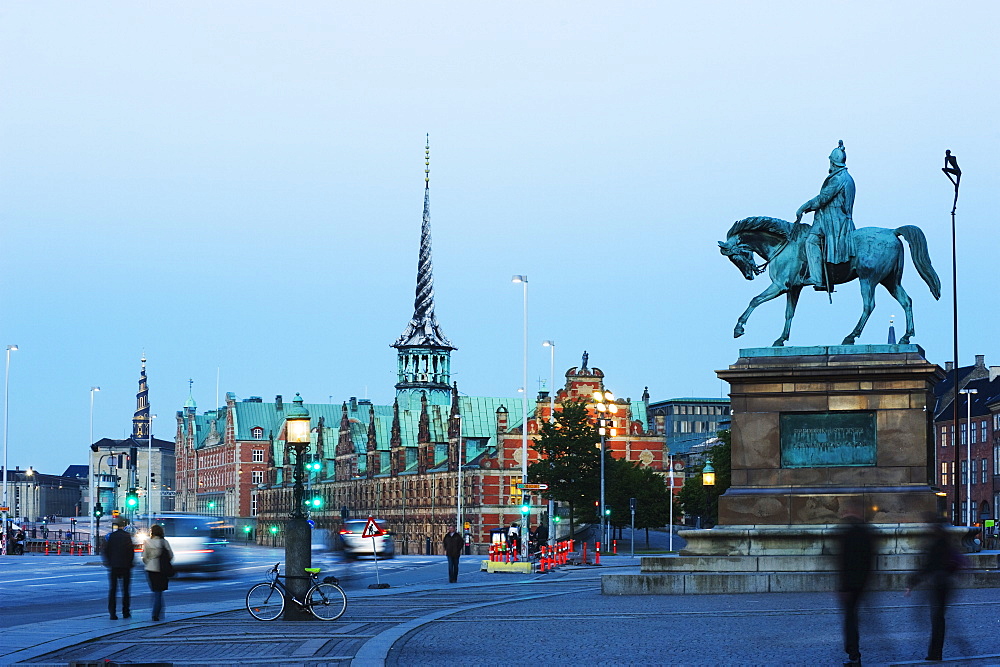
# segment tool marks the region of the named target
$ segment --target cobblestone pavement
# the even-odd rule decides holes
[[[168,610],[168,623],[133,622],[126,628],[96,617],[88,621],[96,630],[84,641],[81,633],[57,646],[58,640],[32,653],[7,654],[8,662],[40,664],[165,662],[180,665],[376,665],[455,664],[504,665],[525,660],[551,664],[721,665],[841,665],[840,616],[834,596],[822,593],[690,596],[601,596],[599,578],[603,568],[566,568],[554,574],[529,576],[470,573],[460,583],[353,592],[345,615],[337,621],[263,622],[253,620],[245,610]],[[866,665],[912,664],[924,655],[928,630],[928,610],[920,598],[904,598],[901,593],[873,594],[862,619],[862,647]],[[945,654],[961,665],[1000,665],[1000,596],[992,589],[961,591],[949,611],[949,632]]]

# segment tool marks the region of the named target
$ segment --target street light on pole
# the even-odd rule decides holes
[[[522,444],[521,453],[522,483],[528,483],[528,440],[527,435],[528,419],[527,396],[528,336],[528,310],[527,303],[528,296],[527,289],[528,279],[526,275],[513,275],[511,283],[521,283],[523,288],[523,379],[522,390]],[[530,510],[527,514],[522,512],[522,554],[525,561],[528,556],[528,542],[527,538],[530,521]]]
[[[93,470],[89,470],[90,501],[90,532],[92,540],[96,538],[94,513],[96,492],[96,477]],[[91,386],[90,393],[89,445],[94,444],[93,427],[94,401],[94,393],[100,391],[100,386]],[[94,548],[96,552],[96,542]]]
[[[545,347],[549,347],[550,351],[550,370],[549,391],[550,405],[549,424],[555,423],[554,408],[556,392],[554,384],[554,355],[555,343],[551,340],[546,340],[541,344]],[[548,533],[550,541],[556,539],[554,515],[555,507],[554,500],[550,498],[547,505],[548,515]]]
[[[978,394],[978,390],[973,388],[967,388],[959,391],[960,394],[966,395],[967,409],[967,418],[965,432],[967,449],[966,492],[967,503],[966,520],[966,525],[970,527],[973,525],[973,505],[971,493],[972,473],[971,438],[972,434],[971,411],[972,395]]]
[[[292,407],[286,414],[285,427],[285,442],[295,451],[293,505],[285,537],[285,555],[288,596],[303,600],[309,586],[308,580],[304,574],[304,569],[311,566],[310,537],[310,528],[304,510],[304,489],[302,480],[304,475],[304,457],[311,440],[311,422],[309,412],[303,405],[303,400],[297,392]],[[294,605],[286,601],[284,620],[301,620],[306,617],[297,610],[293,611]]]
[[[457,480],[457,497],[456,520],[456,532],[464,537],[463,510],[462,506],[463,496],[462,471],[464,452],[464,446],[462,438],[461,413],[455,412],[452,417],[458,421]]]
[[[152,476],[153,464],[152,460],[153,420],[158,416],[151,413],[149,421],[147,459],[147,483],[146,487],[147,509],[147,520],[150,526],[152,525],[152,513],[151,509],[152,493]]]
[[[595,410],[598,414],[598,432],[600,436],[600,501],[599,505],[601,534],[601,538],[606,545],[608,541],[607,530],[608,526],[607,517],[607,511],[605,503],[605,475],[606,437],[616,437],[617,429],[614,425],[614,420],[619,408],[615,401],[614,394],[610,391],[595,390],[593,394]]]
[[[707,521],[710,508],[710,496],[711,488],[714,487],[716,479],[714,468],[710,460],[707,460],[702,471],[702,480],[705,496],[705,519],[702,526],[704,528]]]
[[[2,512],[2,538],[0,538],[0,553],[5,555],[7,551],[8,517],[9,506],[8,501],[8,484],[7,480],[8,474],[8,412],[10,353],[19,349],[17,345],[6,345],[6,352],[4,395],[4,414],[3,437],[3,453]]]

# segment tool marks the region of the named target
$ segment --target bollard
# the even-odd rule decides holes
[[[588,561],[587,560],[587,544],[584,540],[581,545],[581,558],[582,564],[586,565]]]
[[[613,554],[616,555],[617,555],[617,539],[614,539],[613,542]]]
[[[598,540],[595,544],[595,565],[600,565],[600,558],[601,544]]]

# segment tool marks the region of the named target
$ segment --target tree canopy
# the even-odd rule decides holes
[[[549,488],[543,496],[568,504],[570,508],[570,530],[574,529],[576,517],[589,521],[595,519],[594,504],[599,499],[600,479],[600,451],[597,445],[600,441],[597,429],[592,425],[585,401],[566,400],[560,403],[555,422],[544,422],[540,429],[540,437],[535,440],[533,446],[542,460],[529,466],[529,479],[533,482],[548,484]]]

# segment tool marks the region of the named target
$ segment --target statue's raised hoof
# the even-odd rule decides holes
[[[854,345],[855,343],[855,337],[851,336],[848,336],[843,340],[841,344],[844,345]]]
[[[784,339],[778,339],[772,343],[772,347],[783,347],[784,343]]]
[[[906,345],[910,343],[910,337],[909,335],[905,335],[898,340],[898,344],[902,345]]]
[[[744,333],[744,331],[742,327],[737,327],[734,331],[734,338],[737,338],[741,337]]]

